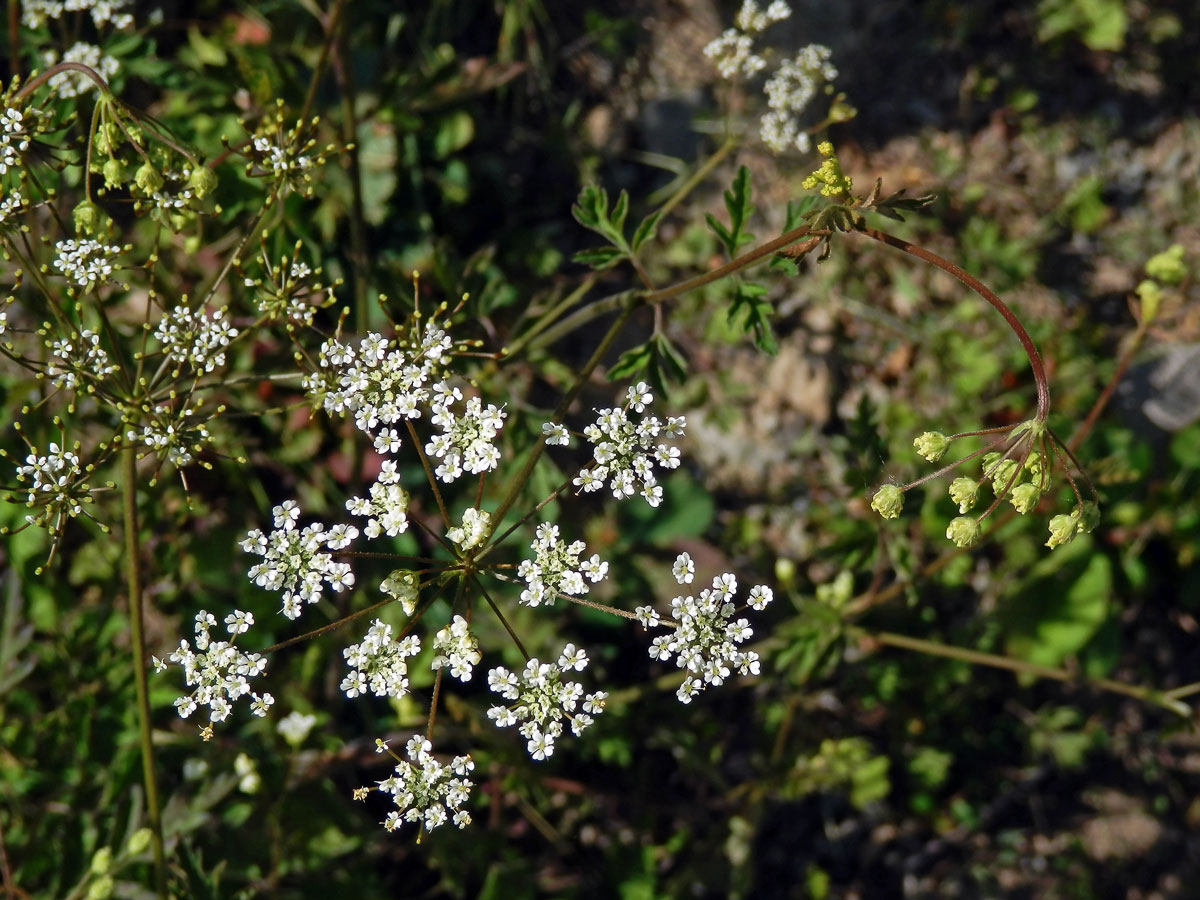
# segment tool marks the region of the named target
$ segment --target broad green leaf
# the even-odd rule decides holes
[[[1022,590],[1009,611],[1007,649],[1011,655],[1039,664],[1053,666],[1080,652],[1096,634],[1108,616],[1112,581],[1111,565],[1107,557],[1094,553],[1089,556],[1090,542],[1085,542],[1066,564],[1050,576],[1035,580]]]

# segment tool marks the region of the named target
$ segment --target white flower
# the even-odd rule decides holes
[[[113,245],[103,245],[94,240],[64,240],[56,242],[55,249],[57,254],[53,265],[77,286],[86,290],[111,281],[115,269],[114,258],[122,252],[120,247]]]
[[[683,552],[676,559],[673,565],[672,571],[676,581],[680,584],[684,584],[691,583],[694,578],[694,563],[690,556],[687,552]]]
[[[771,2],[765,11],[760,9],[756,0],[744,0],[743,6],[735,17],[735,25],[744,31],[758,34],[774,23],[790,17],[792,11],[784,0],[775,0]]]
[[[191,311],[187,306],[176,306],[160,320],[153,335],[163,346],[167,359],[177,366],[190,365],[196,372],[212,372],[216,368],[225,365],[225,349],[239,333],[225,318],[227,308],[222,308],[205,317],[202,310]]]
[[[365,538],[376,539],[381,533],[393,538],[408,529],[407,517],[410,495],[400,486],[396,463],[392,460],[383,460],[381,470],[371,487],[367,498],[353,497],[346,502],[346,508],[353,515],[366,517],[368,521],[364,529]]]
[[[315,715],[308,714],[292,711],[278,722],[276,729],[286,742],[293,747],[298,747],[306,738],[316,723],[317,719]]]
[[[766,67],[766,59],[752,52],[753,42],[751,37],[735,29],[728,29],[710,43],[703,50],[705,56],[714,61],[721,76],[727,79],[733,79],[741,75],[751,77]]]
[[[535,558],[523,560],[516,572],[528,585],[521,595],[521,602],[534,608],[544,602],[552,606],[558,594],[577,595],[587,593],[589,589],[584,582],[584,576],[593,583],[599,583],[606,575],[609,566],[596,555],[585,561],[579,559],[585,548],[584,541],[575,541],[568,545],[560,542],[558,525],[542,524],[537,527],[535,540],[530,546],[535,552]]]
[[[461,615],[455,615],[451,623],[438,631],[434,643],[434,658],[430,666],[435,671],[445,666],[449,667],[451,676],[465,682],[471,679],[473,667],[481,661],[478,639],[470,633],[467,621]]]
[[[48,372],[52,377],[54,385],[65,390],[76,390],[85,385],[100,380],[117,371],[117,367],[110,364],[107,352],[101,347],[99,335],[85,328],[75,338],[57,338],[50,344],[51,358],[48,363]]]
[[[443,433],[433,436],[425,448],[427,455],[444,461],[434,470],[438,478],[447,483],[453,482],[465,471],[472,474],[478,474],[494,469],[501,457],[494,443],[506,415],[502,408],[489,404],[485,409],[479,397],[470,397],[462,414],[455,414],[450,406],[462,397],[457,388],[452,388],[445,382],[438,382],[434,387],[431,423],[441,428]]]
[[[377,618],[371,625],[362,641],[345,649],[343,654],[350,670],[339,687],[351,699],[366,693],[368,689],[376,696],[398,698],[404,696],[409,689],[407,659],[420,652],[420,642],[418,636],[410,635],[399,641],[392,640],[392,627]]]
[[[179,715],[185,719],[201,705],[208,706],[210,722],[217,723],[226,719],[232,710],[232,703],[242,696],[250,696],[252,713],[262,717],[275,699],[268,692],[261,695],[251,692],[247,679],[262,674],[267,666],[261,654],[243,652],[231,643],[213,639],[209,631],[217,626],[216,617],[202,609],[195,617],[195,648],[186,640],[181,640],[179,646],[167,659],[183,667],[186,685],[192,689],[188,695],[177,698],[174,704]],[[246,630],[237,623],[252,624],[252,616],[236,611],[225,619],[230,631],[235,636]]]
[[[417,823],[430,831],[449,820],[460,829],[471,823],[470,813],[463,808],[469,799],[473,784],[467,777],[475,766],[469,756],[456,756],[446,766],[433,757],[430,742],[415,735],[405,746],[408,759],[399,761],[390,777],[378,783],[378,790],[391,795],[397,809],[389,814],[382,824],[389,832],[398,829],[404,822]],[[365,798],[368,788],[355,791],[355,796]]]
[[[106,79],[111,79],[119,70],[119,64],[114,58],[103,54],[100,47],[84,42],[75,42],[62,56],[62,62],[76,62],[95,70]],[[50,87],[57,91],[59,97],[64,99],[78,96],[96,88],[95,81],[80,72],[74,70],[61,72],[51,77],[49,81]],[[42,52],[43,67],[48,68],[59,61],[57,54],[53,49]]]
[[[490,513],[474,508],[468,508],[464,512],[461,526],[455,527],[448,530],[446,535],[449,540],[457,545],[464,553],[480,545],[485,541],[491,531],[491,518]]]
[[[542,432],[546,437],[546,441],[547,445],[556,445],[567,446],[570,442],[570,435],[567,429],[562,425],[547,422],[542,425]]]

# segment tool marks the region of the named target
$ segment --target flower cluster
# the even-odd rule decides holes
[[[246,152],[249,162],[246,169],[247,176],[273,178],[280,188],[289,188],[307,196],[312,194],[312,175],[324,162],[332,147],[317,151],[315,141],[311,136],[316,122],[297,122],[290,126],[285,125],[286,118],[283,101],[279,101],[276,108],[261,121]]]
[[[674,439],[683,435],[686,425],[685,417],[669,417],[665,424],[655,416],[645,416],[635,424],[629,417],[629,411],[641,414],[654,398],[647,384],[640,382],[628,389],[626,404],[621,408],[597,410],[597,421],[584,428],[584,435],[594,445],[592,465],[580,471],[572,483],[586,493],[608,486],[615,498],[624,499],[638,492],[651,507],[657,507],[662,499],[662,487],[658,483],[653,471],[655,464],[664,469],[673,469],[679,466],[679,449],[664,443],[655,443],[659,436]]]
[[[238,334],[225,317],[227,309],[222,308],[213,312],[211,316],[205,316],[202,310],[192,310],[185,306],[176,306],[160,320],[153,336],[162,343],[169,361],[179,366],[189,364],[198,372],[212,372],[216,367],[225,365],[225,349]]]
[[[50,346],[51,356],[47,372],[51,375],[55,386],[65,390],[77,390],[83,383],[85,377],[89,380],[103,378],[117,370],[110,364],[108,354],[100,345],[99,335],[84,328],[76,339],[60,338],[53,341]]]
[[[119,71],[119,64],[113,57],[103,54],[100,47],[81,41],[76,43],[64,52],[61,61],[79,63],[92,69],[108,80]],[[78,71],[66,71],[53,75],[48,83],[62,99],[77,97],[95,88],[96,84],[89,77]],[[53,49],[42,52],[43,67],[48,68],[60,61],[57,54]]]
[[[115,29],[125,29],[133,26],[133,15],[125,11],[131,6],[132,0],[26,0],[21,5],[22,24],[29,29],[37,29],[50,20],[59,20],[65,11],[89,11],[95,28],[101,28],[110,22]]]
[[[481,661],[478,639],[470,632],[468,623],[461,615],[455,615],[451,623],[438,631],[434,643],[434,658],[430,666],[435,671],[445,666],[449,667],[451,676],[464,682],[468,681],[472,678],[473,667]]]
[[[608,563],[601,560],[597,553],[587,560],[581,560],[580,555],[585,549],[584,541],[575,541],[568,545],[560,541],[558,525],[542,524],[537,527],[535,540],[530,546],[535,552],[535,558],[523,560],[518,568],[518,576],[526,581],[527,587],[521,594],[521,602],[535,608],[542,604],[553,605],[559,594],[576,595],[587,593],[589,588],[584,579],[597,583],[607,575]]]
[[[464,511],[461,525],[448,529],[446,535],[447,539],[456,544],[462,552],[467,552],[476,547],[480,546],[487,538],[491,530],[491,515],[486,511],[471,507]]]
[[[765,83],[768,107],[760,122],[760,138],[775,154],[794,148],[803,153],[810,149],[809,135],[800,125],[799,117],[815,96],[820,86],[835,79],[838,71],[830,62],[832,53],[827,46],[811,44],[801,49],[792,59],[782,61]],[[755,50],[755,38],[772,25],[791,16],[791,8],[782,0],[774,0],[763,10],[755,0],[745,0],[735,19],[735,27],[727,30],[705,47],[704,52],[715,64],[721,77],[732,80],[740,77],[751,78],[768,68],[767,56]]]
[[[122,252],[120,247],[101,244],[94,240],[65,240],[56,242],[55,247],[57,255],[54,261],[54,267],[81,289],[89,290],[101,284],[110,282],[115,267],[114,258]]]
[[[6,174],[10,168],[15,169],[20,168],[22,161],[21,154],[28,150],[30,142],[30,136],[25,117],[21,110],[7,106],[0,115],[0,175]]]
[[[404,420],[419,418],[421,405],[428,403],[431,394],[427,384],[434,372],[447,364],[452,343],[447,333],[429,321],[417,341],[399,337],[391,342],[378,333],[370,333],[360,340],[356,347],[331,338],[322,345],[319,358],[319,370],[306,378],[305,386],[311,396],[321,396],[325,411],[333,415],[353,415],[356,428],[373,437],[382,436],[391,443],[388,453],[399,447],[399,438],[391,426]]]
[[[462,399],[460,390],[443,381],[433,385],[431,424],[441,427],[442,433],[432,436],[424,449],[427,454],[442,461],[434,472],[442,482],[452,483],[465,471],[472,474],[478,474],[495,469],[501,454],[493,443],[502,426],[506,415],[503,409],[490,404],[485,409],[479,397],[470,397],[461,416],[450,410],[453,403]]]
[[[819,188],[823,197],[848,197],[853,187],[853,180],[843,173],[832,143],[826,141],[818,145],[818,152],[825,158],[819,168],[804,179],[801,186],[805,189]]]
[[[56,443],[51,443],[45,456],[32,449],[25,459],[25,465],[16,467],[16,478],[19,483],[29,482],[26,502],[29,507],[43,507],[40,516],[27,515],[25,520],[31,524],[45,523],[65,517],[75,517],[81,513],[83,504],[90,501],[88,486],[80,481],[85,472],[77,453],[60,446]],[[80,448],[76,443],[75,452]]]
[[[242,652],[230,641],[212,640],[209,631],[218,625],[216,618],[203,609],[195,616],[195,649],[184,639],[168,659],[184,668],[186,685],[193,688],[190,694],[178,698],[173,702],[181,718],[187,718],[200,706],[208,706],[210,722],[219,723],[228,717],[236,700],[250,694],[252,713],[263,717],[275,700],[270,693],[257,694],[250,691],[248,678],[262,674],[266,668],[266,659],[259,654]],[[226,629],[232,637],[245,633],[255,620],[252,614],[236,610],[225,618]],[[154,659],[155,668],[160,671],[167,666],[162,660]]]
[[[489,688],[511,702],[510,706],[496,706],[489,709],[488,715],[500,728],[519,724],[518,731],[526,738],[528,751],[534,760],[543,760],[553,754],[555,741],[563,732],[563,719],[570,721],[572,732],[577,736],[594,722],[593,716],[602,713],[608,693],[600,691],[585,695],[580,683],[563,680],[563,676],[573,671],[582,671],[589,663],[585,651],[567,643],[555,664],[542,663],[536,658],[530,659],[519,677],[502,666],[489,671]]]
[[[369,539],[377,538],[382,533],[392,538],[406,531],[408,526],[407,515],[410,496],[399,484],[400,477],[394,460],[384,460],[381,464],[381,470],[368,492],[368,498],[352,497],[346,503],[346,508],[353,515],[367,517],[368,521],[364,529],[365,536]]]
[[[319,600],[325,585],[336,592],[353,585],[354,577],[348,564],[335,562],[328,550],[344,549],[359,533],[353,526],[337,526],[327,531],[320,522],[299,528],[296,523],[301,513],[298,505],[290,500],[272,509],[275,530],[267,536],[257,529],[250,531],[240,546],[243,551],[264,557],[264,561],[251,567],[248,574],[254,583],[268,590],[283,592],[282,614],[291,619],[299,618],[303,602],[314,603]]]
[[[663,661],[675,656],[675,665],[689,673],[677,691],[677,698],[685,704],[709,685],[719,685],[735,671],[742,675],[758,675],[760,662],[758,654],[753,651],[742,651],[736,648],[752,636],[753,632],[746,618],[733,619],[739,610],[733,601],[737,588],[736,576],[727,573],[714,578],[711,588],[701,591],[699,597],[686,596],[673,598],[671,602],[671,620],[664,620],[652,606],[638,607],[636,613],[639,621],[647,628],[668,625],[675,629],[672,633],[654,638],[649,651],[651,657]],[[754,610],[764,610],[774,597],[770,588],[760,585],[752,588],[747,603]],[[689,583],[693,577],[693,567],[686,553],[675,560],[673,571],[678,584]]]
[[[447,766],[433,758],[431,742],[419,736],[413,736],[406,744],[407,760],[398,758],[392,776],[378,783],[377,789],[392,796],[397,810],[390,812],[382,824],[390,833],[406,822],[420,823],[422,828],[432,830],[450,820],[460,829],[471,823],[470,813],[462,808],[469,798],[473,783],[466,777],[475,767],[469,756],[455,756]],[[361,788],[354,792],[356,799],[365,799],[370,789]],[[387,746],[381,741],[381,749]]]
[[[194,454],[202,447],[211,441],[211,435],[203,421],[197,421],[197,409],[183,405],[175,406],[160,404],[154,407],[150,414],[151,422],[143,426],[140,433],[133,429],[126,430],[126,438],[131,441],[140,442],[153,450],[156,455],[179,469],[194,462]]]
[[[243,282],[246,287],[255,289],[257,308],[271,321],[284,320],[288,329],[313,325],[316,309],[333,301],[333,288],[316,284],[314,280],[322,272],[319,268],[315,270],[298,259],[299,249],[298,245],[291,261],[284,257],[280,266],[273,267],[265,253],[262,257],[266,278],[256,278],[244,277]]]
[[[420,652],[420,642],[418,636],[410,635],[397,642],[392,637],[392,626],[377,618],[369,628],[363,640],[345,649],[343,654],[350,671],[338,687],[351,699],[367,693],[368,689],[376,696],[398,698],[407,694],[409,685],[407,659]]]
[[[13,190],[10,195],[0,198],[0,229],[7,227],[5,223],[15,219],[18,214],[22,211],[24,200],[23,196],[20,190]],[[4,146],[0,143],[0,147]]]

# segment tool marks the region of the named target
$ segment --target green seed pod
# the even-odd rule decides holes
[[[164,179],[156,167],[149,162],[144,162],[137,170],[134,177],[135,184],[147,194],[152,194],[158,191],[163,187]]]
[[[218,182],[218,177],[212,170],[202,165],[196,167],[192,172],[188,182],[188,186],[197,198],[202,199],[209,195],[216,189]]]
[[[416,573],[398,568],[388,575],[380,585],[382,591],[399,602],[406,615],[412,615],[415,610],[418,597],[419,578]]]
[[[101,171],[109,188],[118,188],[125,184],[129,178],[127,166],[121,160],[114,158],[110,158],[103,165]]]
[[[872,500],[871,506],[883,519],[892,519],[898,517],[903,507],[903,494],[899,487],[892,485],[884,485],[878,489]]]

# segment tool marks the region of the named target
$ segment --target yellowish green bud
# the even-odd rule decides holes
[[[1071,542],[1077,534],[1079,522],[1073,515],[1061,514],[1053,517],[1049,522],[1050,536],[1045,545],[1052,549]]]
[[[1079,533],[1084,534],[1090,534],[1099,523],[1100,519],[1100,513],[1098,504],[1093,501],[1086,501],[1082,504],[1082,508],[1077,508],[1072,515],[1077,521]]]
[[[102,875],[108,872],[111,866],[112,856],[112,850],[106,846],[97,851],[93,856],[90,865],[90,870],[93,875]]]
[[[1141,306],[1141,319],[1148,324],[1154,320],[1161,304],[1163,293],[1159,284],[1152,280],[1147,279],[1140,282],[1136,290]]]
[[[406,615],[411,615],[415,612],[419,591],[419,579],[416,573],[407,570],[397,569],[388,575],[381,584],[381,590],[386,594],[399,602]]]
[[[826,158],[820,167],[802,181],[802,188],[811,189],[820,186],[820,193],[824,196],[831,197],[844,195],[849,196],[853,186],[852,179],[842,173],[839,161],[831,143],[826,141],[819,144],[817,148],[819,153]]]
[[[96,204],[90,201],[83,201],[73,209],[73,219],[75,227],[77,233],[96,236],[101,233],[104,228],[106,217],[103,212]]]
[[[147,160],[137,170],[134,177],[135,184],[147,194],[152,194],[158,191],[163,187],[164,179],[159,169]]]
[[[104,164],[101,171],[105,179],[106,185],[110,188],[116,188],[125,184],[128,179],[128,171],[126,166],[121,160],[114,158],[110,158]]]
[[[1031,450],[1027,459],[1025,460],[1024,467],[1030,474],[1032,480],[1036,483],[1040,483],[1043,473],[1043,458],[1041,452],[1037,450]]]
[[[1011,458],[1000,460],[990,472],[994,492],[998,495],[1002,494],[1008,487],[1011,480],[1018,471],[1018,463]]]
[[[958,517],[950,521],[945,535],[956,547],[963,548],[970,546],[978,540],[980,533],[980,525],[976,520],[970,517]]]
[[[188,186],[197,198],[202,199],[209,195],[216,189],[218,182],[217,174],[206,166],[200,165],[194,169],[188,181]]]
[[[918,454],[930,462],[937,462],[943,457],[950,443],[949,439],[943,434],[939,432],[926,432],[914,439],[914,446],[917,450]]]
[[[1187,267],[1183,260],[1184,254],[1184,247],[1180,244],[1173,244],[1166,250],[1150,258],[1146,264],[1146,272],[1152,278],[1165,285],[1176,285],[1180,283],[1187,277],[1188,271]]]
[[[984,455],[982,459],[983,470],[986,472],[1002,458],[1002,454],[994,451]]]
[[[893,519],[898,517],[903,507],[903,494],[899,487],[889,484],[879,488],[873,497],[871,505],[872,509],[885,519]]]
[[[961,476],[954,479],[949,486],[949,494],[952,500],[958,504],[959,512],[964,514],[972,508],[978,499],[979,483],[972,478]]]
[[[107,900],[113,895],[114,887],[114,881],[110,875],[106,874],[101,876],[91,883],[86,896],[87,900]]]
[[[1009,496],[1010,501],[1019,514],[1024,515],[1036,506],[1041,496],[1041,492],[1036,484],[1030,483],[1023,483],[1014,487]]]
[[[152,833],[151,829],[147,827],[143,827],[134,832],[130,837],[127,846],[127,851],[130,856],[137,856],[144,852],[150,845],[152,837]]]

